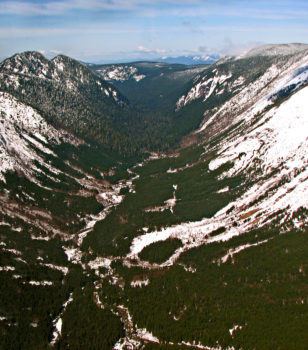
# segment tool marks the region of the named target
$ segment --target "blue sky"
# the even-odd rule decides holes
[[[164,56],[176,56],[185,54],[204,55],[208,53],[235,54],[254,46],[266,43],[308,42],[308,0],[302,0],[189,0],[40,0],[0,0],[0,57],[6,57],[27,50],[38,50],[49,56],[61,53],[89,62],[146,59]]]

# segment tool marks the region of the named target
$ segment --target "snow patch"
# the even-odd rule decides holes
[[[2,248],[2,251],[8,252],[15,255],[20,255],[18,256],[22,255],[21,251],[14,249]]]
[[[52,264],[44,263],[40,263],[41,266],[44,266],[61,272],[65,275],[67,274],[69,270],[68,268],[64,266],[60,266]]]
[[[233,328],[229,329],[229,332],[232,337],[233,335],[233,333],[238,330],[241,330],[243,327],[239,325],[234,325]]]
[[[137,82],[138,82],[146,77],[146,75],[142,74],[138,75],[134,74],[136,75],[133,75],[133,77],[136,81]]]
[[[33,286],[49,286],[53,285],[53,282],[51,281],[29,281],[29,284]]]
[[[77,264],[81,262],[81,257],[82,259],[83,254],[78,248],[70,247],[65,247],[63,246],[64,253],[66,254],[68,261],[70,261],[73,263]]]
[[[217,191],[216,193],[221,193],[228,192],[230,190],[229,186],[227,186]]]
[[[163,206],[153,207],[147,208],[143,211],[148,212],[162,212],[166,210],[170,210],[172,214],[177,201],[176,195],[177,185],[173,185],[173,190],[174,188],[173,194],[173,198],[164,201],[165,205]]]
[[[62,305],[61,312],[53,321],[52,323],[54,328],[53,330],[52,337],[50,344],[52,346],[54,346],[59,339],[61,335],[62,327],[62,318],[66,309],[69,303],[70,304],[73,300],[73,296],[72,298],[73,293],[70,293],[68,300]]]
[[[141,287],[149,285],[150,281],[149,279],[145,279],[141,280],[135,280],[131,281],[130,285],[132,285],[130,286],[134,288],[136,287],[140,287],[141,289]]]
[[[268,239],[252,244],[247,244],[240,246],[236,248],[231,248],[226,255],[221,258],[220,257],[220,261],[223,263],[226,263],[229,259],[229,258],[233,259],[233,256],[238,253],[248,248],[258,246],[268,242],[270,240]]]
[[[11,271],[15,271],[15,267],[11,266],[0,266],[0,271],[5,271],[6,272]]]

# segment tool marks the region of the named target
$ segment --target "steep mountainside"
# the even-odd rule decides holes
[[[1,90],[10,93],[21,101],[36,109],[51,123],[55,126],[63,127],[73,131],[76,135],[98,141],[102,144],[110,144],[112,138],[125,137],[113,126],[121,116],[127,102],[123,96],[112,85],[96,76],[88,69],[78,62],[65,56],[58,56],[50,61],[37,52],[27,52],[22,54],[18,54],[2,62],[0,68]]]
[[[0,119],[0,249],[1,253],[0,276],[0,347],[7,349],[59,348],[68,349],[305,349],[307,345],[308,305],[307,283],[308,181],[308,119],[307,110],[308,88],[308,50],[289,45],[293,51],[281,51],[281,46],[255,50],[244,57],[223,59],[208,67],[152,66],[148,63],[104,67],[103,77],[116,83],[119,90],[86,69],[89,79],[80,73],[81,66],[67,58],[60,57],[33,67],[29,62],[26,68],[1,68]],[[117,100],[110,95],[110,108],[137,112],[145,124],[133,122],[127,129],[137,134],[151,119],[144,111],[153,108],[152,130],[157,126],[159,135],[162,121],[170,123],[165,128],[174,138],[189,132],[177,147],[165,153],[147,153],[137,159],[113,153],[92,139],[92,121],[83,118],[86,132],[77,132],[73,121],[64,128],[47,109],[39,108],[34,88],[22,81],[36,82],[43,94],[42,75],[54,76],[59,74],[59,85],[74,81],[74,86],[83,86],[80,80],[95,79],[105,88],[117,92]],[[63,121],[79,114],[81,106],[66,105],[66,93],[71,96],[67,85],[57,102]],[[144,85],[143,97],[155,86],[152,97],[138,104],[138,98],[122,97],[127,87],[141,92]],[[159,103],[154,104],[160,90],[167,97],[160,114],[167,113],[168,118],[159,115]],[[96,100],[90,83],[89,91],[77,90],[84,101]],[[100,90],[104,111],[108,110],[105,91]],[[62,76],[61,63],[75,66]],[[49,83],[51,100],[55,82]],[[99,112],[101,102],[94,102]],[[167,85],[173,80],[177,86]]]

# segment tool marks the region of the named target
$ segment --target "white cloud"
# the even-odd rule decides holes
[[[58,55],[62,54],[62,52],[58,50],[38,50],[38,52],[39,52],[47,58],[51,59],[52,58]]]
[[[99,27],[88,28],[76,27],[67,28],[65,27],[46,28],[36,27],[29,28],[19,27],[21,28],[1,27],[0,25],[0,38],[21,38],[44,37],[70,35],[84,35],[107,34],[130,33],[140,32],[140,30],[127,28],[123,29],[118,29]]]
[[[249,18],[259,20],[277,20],[306,19],[308,15],[308,11],[307,8],[298,8],[305,5],[301,4],[297,7],[297,1],[293,5],[289,5],[288,8],[270,8],[266,5],[262,8],[255,7],[253,2],[243,7],[238,6],[234,6],[226,1],[223,5],[213,3],[215,2],[204,4],[205,3],[200,3],[193,6],[181,7],[181,6],[162,9],[160,8],[156,8],[146,15],[154,17],[164,15],[178,17],[187,19],[188,18],[201,18],[214,16],[232,18]],[[185,20],[181,23],[186,26],[193,27],[195,23]]]
[[[154,2],[153,0],[112,0],[114,1],[106,0],[74,0],[52,1],[33,2],[29,1],[25,2],[16,0],[17,1],[1,1],[0,6],[0,14],[37,15],[58,15],[67,13],[73,10],[135,10],[140,9],[145,6],[155,7],[161,4],[174,5],[192,5],[195,3],[200,3],[200,0],[158,0]]]
[[[224,47],[220,50],[220,54],[223,56],[237,56],[249,51],[250,50],[263,44],[265,43],[263,42],[252,42],[244,44],[239,45],[232,42],[231,38],[225,38],[224,45]]]
[[[52,16],[68,14],[75,10],[90,11],[132,11],[149,17],[166,16],[171,16],[185,18],[215,16],[232,18],[241,17],[264,20],[306,19],[308,15],[308,10],[304,3],[296,1],[286,7],[280,6],[270,6],[264,2],[261,8],[255,7],[253,2],[244,6],[234,6],[234,1],[217,2],[213,1],[193,0],[94,0],[64,0],[60,1],[50,0],[46,0],[38,2],[14,0],[12,1],[4,0],[0,0],[0,14],[11,14],[27,16],[45,15]],[[283,5],[288,3],[284,0],[281,0]]]
[[[141,45],[139,45],[138,48],[139,51],[147,52],[151,52],[152,50]]]
[[[158,49],[160,48],[152,49],[148,48],[143,46],[144,45],[139,45],[138,48],[138,50],[144,52],[144,53],[153,54],[161,54],[166,53],[166,50],[164,49]]]

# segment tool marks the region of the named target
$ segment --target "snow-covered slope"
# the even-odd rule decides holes
[[[308,225],[308,221],[305,216],[297,215],[298,211],[303,208],[308,209],[308,116],[307,112],[308,86],[293,95],[279,106],[275,107],[263,114],[256,124],[250,119],[245,120],[246,132],[239,135],[240,129],[235,129],[227,140],[223,140],[217,147],[218,156],[209,163],[209,170],[213,171],[228,162],[233,164],[230,170],[222,174],[221,178],[231,177],[243,172],[249,175],[254,184],[239,198],[235,202],[231,202],[211,219],[204,219],[199,222],[185,223],[159,231],[149,232],[142,236],[136,237],[132,244],[129,258],[136,258],[145,246],[155,242],[172,238],[180,238],[185,246],[178,249],[175,253],[164,265],[171,265],[183,251],[202,244],[220,240],[224,241],[254,228],[264,226],[278,219],[281,226],[285,223],[299,227]],[[206,237],[212,232],[220,227],[227,228],[225,232],[214,237]],[[239,223],[235,228],[233,222]]]
[[[241,77],[234,81],[229,89],[234,95],[220,106],[218,106],[211,110],[207,110],[204,115],[204,120],[200,128],[197,132],[203,132],[212,133],[219,132],[242,120],[244,113],[256,115],[266,108],[271,106],[275,102],[291,93],[302,86],[307,83],[308,71],[308,55],[306,50],[303,55],[301,52],[297,57],[284,61],[271,64],[265,72],[259,77],[248,84],[244,84],[245,78]]]
[[[257,102],[260,98],[265,96],[275,89],[275,86],[280,85],[284,77],[293,74],[293,78],[304,71],[307,64],[307,46],[303,45],[291,55],[282,55],[278,56],[269,54],[264,49],[264,57],[256,51],[252,51],[251,55],[240,59],[232,59],[225,61],[218,62],[205,71],[200,78],[196,79],[188,92],[179,97],[175,107],[177,111],[198,99],[202,103],[209,102],[204,106],[206,119],[219,109],[219,113],[232,103],[231,110],[232,114],[236,114],[242,109]],[[273,50],[278,48],[270,46]],[[294,83],[290,81],[290,86]]]
[[[137,83],[138,82],[146,77],[146,75],[144,74],[138,74],[138,70],[136,67],[127,65],[123,66],[119,65],[110,65],[112,66],[100,67],[102,68],[96,70],[97,72],[104,80],[109,81],[117,81],[122,82],[130,79],[134,79]]]
[[[0,92],[0,180],[4,181],[3,174],[7,171],[18,171],[31,178],[37,172],[42,172],[34,164],[34,160],[48,168],[57,176],[58,171],[47,164],[43,158],[38,154],[37,150],[46,154],[52,154],[56,156],[50,148],[51,144],[58,144],[62,141],[71,142],[78,144],[78,140],[66,132],[57,130],[53,127],[47,124],[43,117],[32,108],[23,104],[10,94]]]
[[[307,111],[308,91],[308,55],[301,53],[282,65],[271,65],[260,78],[245,86],[228,101],[219,108],[215,108],[211,115],[196,132],[206,140],[205,154],[215,154],[209,164],[209,171],[213,172],[223,166],[230,165],[229,169],[219,176],[219,181],[241,175],[246,177],[248,186],[244,193],[218,212],[212,218],[190,223],[185,223],[145,234],[134,239],[128,258],[138,259],[138,254],[149,244],[171,238],[181,239],[183,244],[164,265],[173,264],[183,251],[202,244],[217,241],[224,241],[253,229],[276,223],[283,229],[306,227],[308,223],[306,216],[301,214],[302,210],[308,210],[308,115]],[[227,82],[228,76],[218,76],[214,69],[212,78],[203,83],[214,87],[209,87],[205,99],[213,92],[219,79]],[[213,231],[225,226],[226,231],[214,237],[207,236]],[[240,87],[245,78],[233,82],[234,86]],[[195,88],[195,97],[201,91],[199,83]],[[221,141],[213,143],[207,142],[215,137]],[[188,104],[192,95],[187,95]],[[206,116],[210,115],[211,111],[207,111]],[[167,171],[171,174],[178,171]],[[229,191],[228,186],[224,191]]]
[[[214,69],[211,73],[212,73],[210,77],[206,76],[199,82],[194,86],[191,89],[186,95],[182,95],[176,104],[176,109],[178,110],[185,106],[194,100],[203,97],[203,102],[205,102],[212,94],[218,86],[224,86],[224,83],[232,77],[232,73],[227,74],[219,74],[218,70]],[[243,84],[246,79],[240,76],[231,86],[233,88],[239,86]],[[219,95],[223,93],[224,87],[221,90],[216,92]]]

